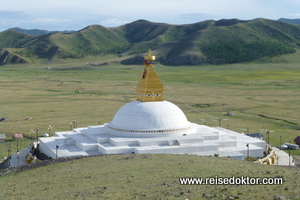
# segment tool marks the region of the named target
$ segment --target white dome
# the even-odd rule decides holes
[[[129,135],[124,133],[129,132],[133,136],[151,137],[164,136],[169,135],[173,133],[182,133],[182,131],[186,131],[191,127],[191,123],[187,119],[185,115],[179,107],[172,103],[167,101],[159,101],[149,102],[133,101],[123,106],[115,115],[112,121],[108,124],[108,128],[113,129],[113,133],[118,135],[122,134],[127,136]]]

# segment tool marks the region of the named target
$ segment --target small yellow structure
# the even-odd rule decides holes
[[[145,68],[141,79],[138,83],[136,88],[137,94],[137,100],[144,102],[158,101],[162,101],[164,100],[163,93],[165,89],[156,72],[154,68],[153,61],[155,60],[155,56],[152,55],[152,52],[149,48],[147,56],[144,57],[144,63],[146,67]]]
[[[25,158],[26,162],[26,164],[30,164],[35,163],[42,162],[42,160],[38,159],[34,156],[31,156],[33,155],[29,152],[27,152],[27,154]]]
[[[267,156],[261,159],[260,159],[254,163],[266,164],[269,165],[273,165],[277,163],[277,158],[278,160],[277,156],[278,157],[275,151],[273,149]]]

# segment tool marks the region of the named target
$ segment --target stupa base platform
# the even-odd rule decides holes
[[[265,141],[250,137],[246,135],[218,127],[215,128],[196,124],[192,124],[194,131],[193,133],[164,137],[160,137],[159,134],[155,137],[144,138],[132,137],[124,137],[116,136],[107,132],[109,129],[106,123],[105,125],[95,126],[91,126],[84,128],[80,128],[65,132],[56,132],[54,137],[40,138],[40,151],[53,158],[80,156],[85,156],[103,154],[181,154],[195,154],[205,156],[209,156],[230,157],[241,160],[248,156],[255,157],[259,158],[264,157],[264,153],[266,144]],[[248,149],[247,144],[249,144],[249,152]]]

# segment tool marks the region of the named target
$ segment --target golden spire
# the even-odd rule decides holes
[[[144,101],[142,102],[157,101],[163,101],[163,92],[165,89],[156,72],[154,69],[153,61],[155,60],[155,56],[152,55],[152,52],[149,48],[147,56],[144,57],[144,63],[146,67],[145,68],[141,79],[137,85],[136,89],[137,93],[137,100]]]

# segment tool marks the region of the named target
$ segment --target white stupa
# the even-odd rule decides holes
[[[39,147],[41,152],[53,158],[77,156],[82,156],[102,154],[138,154],[142,153],[165,154],[193,154],[209,156],[231,157],[243,160],[246,156],[257,157],[263,157],[266,146],[266,142],[252,137],[219,127],[215,128],[189,122],[181,109],[171,102],[165,101],[163,96],[164,88],[156,73],[152,62],[155,58],[149,49],[148,55],[145,58],[145,68],[143,75],[136,88],[137,94],[137,100],[129,103],[120,108],[110,123],[103,125],[72,129],[74,131],[56,132],[53,137],[43,138],[39,139]]]

